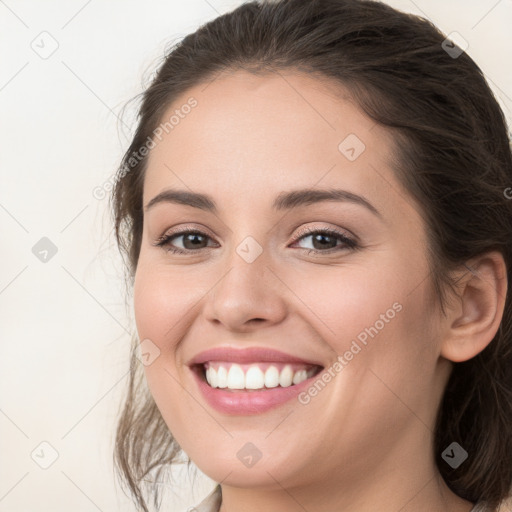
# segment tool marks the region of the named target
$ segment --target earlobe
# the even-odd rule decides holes
[[[507,281],[506,266],[503,256],[500,252],[494,251],[485,254],[467,263],[457,286],[458,296],[445,320],[445,333],[442,340],[441,355],[452,362],[459,362],[469,360],[485,349],[494,337],[502,320],[507,292]]]

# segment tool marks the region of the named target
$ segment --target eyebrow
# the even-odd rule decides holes
[[[342,189],[299,189],[280,193],[275,199],[272,204],[273,209],[277,211],[288,210],[324,201],[348,202],[365,207],[375,215],[382,218],[382,214],[364,197]],[[214,213],[217,213],[217,207],[215,202],[211,197],[206,194],[174,189],[166,189],[150,200],[145,207],[146,212],[157,204],[166,203],[182,204]]]

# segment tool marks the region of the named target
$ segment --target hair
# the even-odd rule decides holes
[[[502,254],[507,267],[507,282],[512,283],[512,201],[505,192],[512,184],[512,155],[505,117],[477,64],[463,51],[458,57],[445,51],[445,35],[427,19],[400,12],[380,2],[365,0],[284,0],[275,2],[249,2],[205,24],[166,50],[163,60],[140,100],[136,131],[118,169],[110,200],[116,240],[126,266],[127,284],[133,285],[140,250],[143,225],[142,197],[147,157],[133,159],[154,133],[168,107],[193,86],[212,80],[219,74],[242,70],[261,75],[281,70],[300,71],[338,84],[346,89],[362,112],[389,130],[396,146],[395,173],[399,181],[419,206],[426,227],[430,281],[438,305],[445,315],[446,288],[456,286],[451,271],[465,265],[471,259],[494,249]],[[491,343],[471,360],[455,363],[437,413],[434,435],[435,460],[442,477],[453,492],[471,502],[485,501],[493,510],[510,495],[512,480],[512,325],[511,289],[508,285],[502,321]],[[170,467],[181,452],[144,383],[136,353],[137,339],[133,335],[128,392],[118,419],[114,452],[115,470],[139,507],[146,512],[148,507],[140,484],[152,469]],[[453,469],[441,458],[442,451],[455,440],[470,454],[459,468]],[[152,489],[154,502],[158,508],[158,488]]]

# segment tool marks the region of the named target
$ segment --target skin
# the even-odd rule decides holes
[[[220,512],[242,512],[423,511],[469,512],[473,505],[450,491],[441,478],[432,454],[435,415],[454,361],[467,360],[479,353],[492,340],[501,320],[507,286],[503,258],[496,252],[469,263],[476,273],[461,269],[459,293],[443,317],[434,305],[426,257],[427,243],[421,209],[395,179],[393,168],[395,153],[392,134],[365,116],[339,85],[290,71],[258,76],[239,71],[222,75],[210,83],[191,88],[166,111],[165,120],[192,95],[199,104],[151,150],[144,185],[144,205],[167,187],[209,194],[219,207],[216,214],[182,204],[160,203],[145,211],[142,246],[135,278],[134,305],[139,339],[150,339],[161,353],[145,370],[148,385],[166,423],[181,447],[204,473],[222,485],[223,501]],[[213,346],[271,347],[329,367],[348,350],[356,336],[376,322],[396,302],[403,307],[307,406],[295,400],[259,415],[225,415],[211,408],[204,400],[186,363],[198,353]],[[283,190],[342,188],[364,197],[382,214],[380,218],[361,205],[348,202],[324,201],[276,213],[270,204]],[[198,229],[207,235],[203,244],[186,255],[174,254],[153,244],[172,228]],[[328,254],[308,236],[296,236],[303,227],[336,229],[360,241],[357,251],[333,240],[338,247]],[[351,162],[338,150],[338,145],[350,134],[356,134],[367,148]],[[253,263],[247,263],[235,250],[248,235],[254,238],[264,251]],[[236,454],[249,441],[261,452],[261,459],[248,469]],[[172,243],[183,249],[184,237],[177,236]],[[313,247],[318,254],[306,254]]]

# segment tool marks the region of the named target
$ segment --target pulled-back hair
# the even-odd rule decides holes
[[[249,2],[207,23],[170,48],[151,83],[142,95],[136,132],[118,170],[111,199],[117,243],[125,259],[131,285],[137,266],[143,227],[142,193],[147,157],[133,159],[161,122],[166,109],[191,87],[214,79],[219,73],[243,70],[257,74],[296,69],[343,85],[363,112],[389,129],[396,144],[396,176],[420,206],[428,235],[430,279],[443,315],[447,288],[454,288],[450,272],[473,258],[495,249],[505,257],[508,284],[512,282],[512,158],[505,118],[478,65],[464,52],[450,51],[444,36],[430,21],[397,11],[383,3],[367,0],[283,0],[275,2]],[[433,447],[439,472],[453,492],[471,502],[485,501],[493,509],[510,494],[512,479],[512,286],[508,286],[503,319],[493,340],[482,352],[468,361],[455,363],[438,412]],[[146,387],[136,352],[137,338],[133,336],[129,388],[117,425],[114,458],[117,472],[142,510],[149,511],[140,482],[155,468],[161,469],[174,462],[181,452]],[[441,457],[442,451],[455,440],[469,453],[468,459],[454,470]],[[155,485],[152,495],[158,507],[158,492]]]

